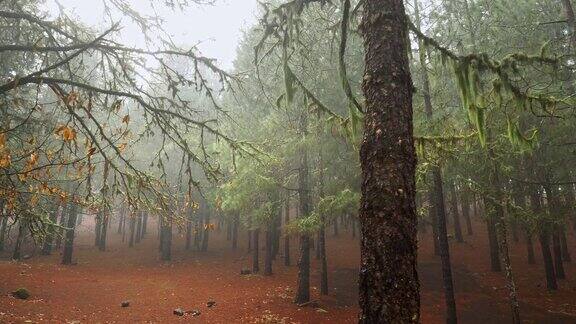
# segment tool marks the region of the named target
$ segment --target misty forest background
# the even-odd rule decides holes
[[[330,260],[326,253],[328,237],[345,229],[361,240],[359,299],[360,323],[420,321],[417,245],[431,246],[441,263],[443,295],[442,315],[450,323],[458,322],[450,250],[481,232],[487,232],[488,250],[479,255],[502,280],[512,322],[520,324],[522,291],[514,280],[525,268],[535,269],[545,284],[539,289],[550,293],[567,288],[566,279],[576,274],[568,272],[576,227],[575,80],[576,22],[571,0],[313,0],[261,1],[257,23],[244,31],[232,69],[222,69],[216,60],[203,56],[196,47],[177,45],[163,28],[163,18],[139,13],[128,0],[103,0],[108,24],[98,28],[85,25],[62,7],[57,15],[48,14],[43,0],[0,0],[0,249],[6,259],[21,260],[55,254],[64,265],[76,262],[75,227],[92,221],[94,249],[108,250],[110,237],[120,235],[124,245],[132,247],[157,225],[159,259],[170,263],[176,235],[184,238],[185,250],[209,251],[211,235],[223,231],[231,249],[252,253],[243,272],[274,276],[277,268],[297,264],[292,300],[299,306],[311,302],[310,285],[317,285],[321,295],[330,294]],[[146,39],[140,46],[126,45],[121,40],[122,21],[138,26]],[[149,3],[178,10],[213,5],[204,0],[171,0]],[[524,246],[523,267],[515,269],[510,260],[510,247],[518,242]],[[319,273],[320,283],[311,282],[311,272]]]

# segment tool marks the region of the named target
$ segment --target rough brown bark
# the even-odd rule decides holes
[[[365,71],[362,86],[366,101],[363,139],[360,152],[362,173],[361,199],[359,216],[361,227],[361,262],[359,287],[360,323],[418,323],[420,316],[419,283],[416,268],[417,243],[416,236],[417,220],[415,206],[415,176],[416,158],[414,146],[412,119],[412,84],[407,53],[407,33],[406,14],[402,0],[366,0],[360,28],[364,38],[365,60]]]

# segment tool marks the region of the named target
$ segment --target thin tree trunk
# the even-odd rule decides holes
[[[297,291],[295,299],[296,304],[306,303],[310,301],[310,236],[306,233],[300,233],[300,254],[298,264]],[[298,180],[299,186],[298,190],[300,209],[300,217],[308,217],[311,211],[311,198],[309,188],[308,152],[306,147],[303,144],[299,153],[300,163],[298,173]],[[300,136],[305,139],[308,134],[308,123],[306,111],[300,111],[299,132]]]
[[[552,255],[550,251],[550,240],[549,227],[545,220],[540,222],[539,227],[539,231],[538,235],[541,248],[541,250],[546,279],[547,287],[548,290],[557,290],[558,288],[557,281],[552,258]],[[541,213],[542,208],[540,199],[540,195],[536,189],[532,189],[530,192],[530,198],[531,206],[533,213],[537,215]]]
[[[98,247],[100,243],[100,239],[102,228],[102,211],[98,211],[95,218],[95,231],[94,246],[97,247]]]
[[[62,260],[62,264],[67,265],[72,264],[73,248],[74,243],[75,231],[76,220],[78,212],[78,207],[75,203],[71,202],[71,205],[68,217],[67,224],[66,234],[65,238],[63,256]]]
[[[192,241],[193,221],[193,209],[192,207],[188,207],[186,222],[186,243],[185,247],[186,251],[191,249]]]
[[[21,259],[21,255],[22,245],[24,239],[26,226],[26,222],[24,222],[21,218],[19,221],[18,232],[14,247],[12,259],[15,260],[19,260]]]
[[[265,260],[264,275],[272,275],[272,269],[273,239],[273,224],[272,221],[270,225],[269,223],[265,235],[266,244],[265,249]]]
[[[129,247],[133,247],[135,242],[136,223],[136,216],[134,215],[133,214],[131,218],[130,216],[130,232],[129,243]]]
[[[252,262],[253,260],[252,271],[254,273],[258,273],[260,269],[259,268],[259,234],[260,230],[255,228],[252,232],[253,237],[252,241],[253,245],[252,250],[253,255]]]
[[[7,237],[8,227],[8,223],[7,225],[8,219],[8,215],[7,215],[3,213],[0,217],[2,218],[0,226],[0,251],[2,251],[4,250],[5,240],[6,235]]]
[[[289,233],[285,230],[284,235],[284,264],[285,266],[289,266],[291,265],[290,254],[290,237]],[[288,192],[286,196],[285,207],[285,226],[289,224],[290,222],[290,200]]]
[[[137,215],[136,222],[135,243],[139,243],[141,241],[142,225],[142,212],[140,211],[138,211],[136,215]]]
[[[468,198],[468,192],[467,192],[462,195],[461,205],[462,207],[462,213],[465,220],[466,221],[467,233],[469,236],[473,235],[473,230],[472,223],[470,215],[470,202]]]
[[[566,262],[571,262],[571,258],[568,247],[566,233],[566,229],[561,227],[560,232],[561,249],[562,255],[562,260]]]
[[[50,219],[51,225],[48,226],[46,236],[43,243],[42,251],[42,255],[50,255],[52,251],[52,244],[53,246],[55,232],[56,232],[54,224],[56,223],[58,218],[59,207],[57,204],[54,209],[50,214]]]
[[[161,241],[161,261],[170,261],[171,259],[172,232],[172,224],[170,220],[162,218],[161,223],[162,221],[161,232],[162,230]]]
[[[240,221],[239,219],[240,215],[237,213],[235,213],[233,217],[233,221],[232,238],[232,249],[235,250],[237,249],[238,244],[238,240],[239,222]]]
[[[484,202],[487,210],[486,220],[487,228],[489,243],[490,263],[491,267],[491,271],[496,272],[500,272],[501,268],[498,239],[496,231],[496,222],[495,220],[497,212],[497,207],[494,203],[489,201],[489,198],[485,198]]]
[[[208,248],[209,237],[210,227],[210,211],[206,208],[204,215],[204,229],[202,238],[202,242],[201,251],[203,252],[207,252]]]
[[[528,229],[524,230],[526,242],[527,252],[527,259],[529,264],[534,264],[536,263],[535,256],[533,240],[532,235]]]
[[[552,249],[554,260],[554,265],[556,277],[558,279],[566,279],[562,258],[562,252],[560,238],[560,229],[557,223],[551,224],[552,236]],[[557,194],[557,190],[550,186],[546,185],[544,188],[546,192],[547,203],[548,211],[551,217],[558,219],[562,213],[559,210],[559,202]]]
[[[454,221],[454,229],[455,235],[457,242],[461,243],[463,242],[463,238],[458,208],[458,198],[456,192],[456,187],[453,181],[450,184],[451,195],[452,213]]]
[[[361,263],[359,285],[360,323],[418,323],[420,319],[419,281],[416,268],[417,242],[417,219],[415,207],[415,178],[416,158],[413,135],[412,110],[413,85],[411,80],[407,50],[407,18],[402,0],[366,0],[363,9],[363,15],[360,29],[364,37],[365,59],[365,69],[362,87],[365,99],[364,135],[360,151],[360,159],[362,170],[362,195],[359,214],[361,229]]]

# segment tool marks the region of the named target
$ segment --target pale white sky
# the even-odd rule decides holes
[[[219,66],[229,70],[232,66],[238,42],[242,36],[242,30],[246,30],[257,21],[257,0],[217,0],[215,6],[202,6],[192,5],[184,11],[172,10],[166,7],[163,0],[129,0],[127,1],[143,15],[154,15],[150,2],[154,3],[156,11],[165,21],[164,28],[177,44],[189,46],[200,43],[198,47],[204,56],[216,58]],[[68,14],[76,16],[87,25],[96,27],[100,30],[106,29],[110,24],[104,12],[104,6],[102,0],[46,0],[47,11],[57,14],[58,10],[58,3],[63,6]],[[122,28],[121,37],[123,42],[133,46],[146,47],[142,34],[138,27],[128,19],[124,17],[121,21]],[[117,16],[113,19],[118,20],[121,16]]]

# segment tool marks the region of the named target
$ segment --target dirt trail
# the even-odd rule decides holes
[[[284,267],[280,258],[274,267],[274,274],[271,278],[258,275],[240,276],[240,268],[249,267],[251,261],[242,244],[237,252],[231,251],[224,232],[211,234],[209,253],[184,251],[184,238],[175,233],[172,263],[163,263],[158,260],[158,242],[156,233],[149,233],[142,243],[131,249],[112,230],[109,250],[101,253],[92,247],[93,237],[86,224],[80,234],[75,253],[76,266],[63,267],[59,263],[60,255],[37,256],[20,263],[6,261],[7,254],[0,263],[0,322],[80,322],[84,323],[105,322],[113,323],[142,322],[166,323],[175,322],[224,323],[355,323],[357,318],[357,271],[359,259],[358,242],[352,240],[349,233],[342,233],[337,239],[329,235],[328,245],[331,292],[330,296],[321,298],[316,287],[319,279],[315,271],[312,277],[313,299],[318,301],[318,307],[298,307],[292,304],[297,266]],[[510,320],[502,275],[489,273],[486,237],[478,223],[479,232],[464,244],[451,243],[460,323],[504,323]],[[542,265],[528,266],[524,259],[524,248],[522,244],[514,244],[511,252],[519,285],[523,318],[526,323],[576,323],[576,281],[572,278],[576,273],[574,264],[567,264],[568,280],[562,281],[560,292],[548,293],[543,286]],[[443,323],[444,304],[439,259],[432,254],[430,236],[421,237],[419,256],[419,273],[422,285],[422,323]],[[9,292],[19,287],[27,287],[34,296],[26,302],[9,297]],[[197,310],[201,313],[198,317],[173,315],[173,310],[180,307],[184,310]],[[130,307],[119,307],[123,300],[130,300]],[[213,299],[217,304],[209,309],[205,303]],[[240,243],[244,243],[245,234],[241,234]],[[294,246],[292,260],[297,260]],[[572,237],[570,246],[576,246]]]

